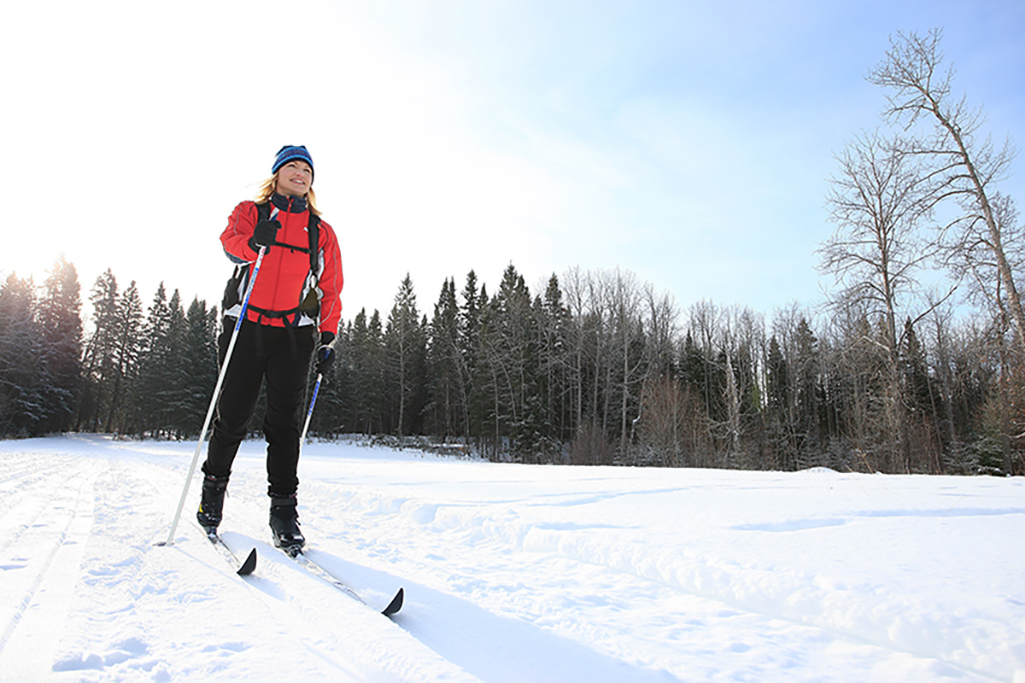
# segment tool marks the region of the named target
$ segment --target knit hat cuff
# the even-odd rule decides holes
[[[272,173],[276,173],[281,167],[290,161],[299,160],[308,164],[312,171],[314,167],[312,158],[305,146],[301,146],[285,145],[278,152],[272,167]]]

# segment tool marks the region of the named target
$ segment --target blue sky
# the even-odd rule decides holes
[[[97,276],[109,266],[123,286],[136,279],[147,305],[160,282],[217,303],[231,269],[216,240],[234,204],[251,196],[281,144],[306,144],[314,155],[319,204],[340,236],[347,280],[343,298],[347,319],[365,307],[386,313],[406,272],[412,276],[421,310],[429,314],[446,276],[461,284],[472,268],[492,291],[511,262],[534,290],[554,271],[622,268],[675,297],[682,310],[703,299],[769,314],[794,302],[813,307],[831,280],[817,273],[815,249],[832,233],[823,202],[837,154],[857,131],[879,126],[885,93],[863,80],[897,32],[944,28],[943,50],[958,70],[954,88],[985,109],[992,137],[1025,141],[1025,4],[1018,2],[310,2],[179,2],[167,4],[99,1],[21,3],[6,12],[0,55],[9,68],[0,131],[7,163],[0,176],[9,193],[0,274],[32,274],[39,283],[60,252],[77,266],[85,297]],[[1003,190],[1020,199],[1025,183],[1019,161]]]

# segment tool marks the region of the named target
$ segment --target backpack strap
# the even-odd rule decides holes
[[[275,242],[274,245],[303,251],[307,251],[310,261],[310,272],[316,274],[319,263],[319,227],[320,219],[310,210],[309,215],[307,229],[309,241],[309,245],[307,249],[298,248],[292,245]],[[256,204],[258,215],[258,222],[270,219],[270,202],[266,202],[261,204]]]
[[[317,268],[319,264],[319,227],[320,219],[310,210],[307,229],[309,240],[310,271],[314,276],[320,278],[317,274]]]

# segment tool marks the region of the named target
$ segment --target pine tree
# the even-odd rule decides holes
[[[427,410],[429,431],[439,436],[446,437],[465,434],[464,418],[467,395],[463,360],[460,351],[459,307],[456,295],[454,279],[446,279],[434,311],[434,316],[430,326],[428,346],[428,375],[431,381],[430,400]]]
[[[911,467],[914,471],[923,471],[929,473],[941,473],[943,469],[938,428],[941,421],[939,402],[940,398],[934,391],[924,350],[912,323],[909,317],[905,322],[899,353],[903,399],[903,407],[910,432],[909,447],[912,456]]]
[[[522,277],[511,264],[505,270],[498,291],[490,305],[481,336],[483,352],[482,361],[489,371],[493,402],[491,419],[494,423],[495,448],[500,449],[503,437],[509,437],[509,450],[517,459],[532,455],[540,439],[538,415],[539,403],[527,398],[537,390],[537,358],[531,345],[535,342],[532,297]]]
[[[33,281],[18,278],[15,274],[11,274],[0,289],[0,435],[21,437],[39,435],[46,416],[44,387],[48,379],[41,359],[43,354],[37,323],[34,316]]]
[[[792,363],[791,402],[792,423],[794,423],[797,439],[796,448],[802,459],[795,467],[808,467],[817,464],[826,448],[828,424],[838,421],[831,413],[826,388],[823,382],[819,343],[806,318],[801,317],[795,337],[795,351]]]
[[[769,445],[774,454],[778,466],[785,470],[796,470],[796,455],[793,438],[793,428],[790,408],[791,382],[788,364],[775,335],[770,338],[766,370],[766,399],[765,420]]]
[[[100,414],[106,410],[110,397],[112,378],[118,301],[117,280],[109,268],[94,283],[90,298],[93,310],[93,319],[94,329],[87,342],[83,365],[84,391],[80,406],[76,429],[84,428],[94,432],[99,430]]]
[[[111,361],[112,375],[109,379],[111,384],[107,415],[104,432],[120,432],[124,426],[126,416],[124,412],[128,405],[126,393],[132,382],[137,369],[137,361],[140,349],[140,331],[142,320],[142,306],[136,284],[133,280],[126,291],[118,298]]]
[[[186,348],[187,322],[179,291],[175,290],[168,302],[166,327],[161,344],[161,352],[167,356],[160,360],[161,364],[155,370],[158,375],[165,378],[165,383],[155,389],[153,396],[158,403],[168,435],[180,439],[188,436],[187,425],[188,417],[183,411],[182,395],[186,392],[185,384],[185,375],[182,370]]]
[[[388,398],[391,406],[390,415],[394,430],[399,436],[415,431],[421,417],[419,413],[424,401],[424,381],[423,372],[426,356],[426,332],[421,324],[411,277],[407,274],[400,286],[385,331],[386,363]]]
[[[44,391],[46,419],[43,426],[45,432],[63,431],[69,429],[80,396],[81,384],[82,329],[80,288],[75,267],[60,256],[44,284],[42,296],[37,305],[37,317],[42,349],[42,363],[46,370],[47,379]]]
[[[141,345],[139,333],[142,319],[142,307],[134,280],[122,295],[118,295],[117,281],[109,269],[96,280],[90,299],[94,312],[94,331],[86,347],[84,369],[86,387],[78,415],[78,429],[84,425],[93,431],[105,430],[109,432],[130,431],[131,410],[125,410],[129,404],[128,397],[137,367],[136,363]]]
[[[161,282],[148,311],[146,319],[142,327],[142,341],[139,357],[139,371],[136,376],[131,391],[133,412],[132,431],[138,435],[149,433],[156,437],[170,438],[172,434],[171,415],[167,393],[174,381],[176,354],[171,334],[173,310],[167,299],[164,283]],[[176,290],[174,304],[178,302]]]
[[[540,400],[545,418],[543,432],[544,448],[553,458],[561,448],[561,444],[570,438],[573,432],[570,371],[572,367],[572,360],[569,351],[568,328],[572,323],[569,312],[564,303],[558,277],[554,274],[549,278],[543,299],[539,300],[535,316],[537,320]]]
[[[379,312],[375,310],[372,316],[368,319],[364,308],[352,321],[350,338],[352,363],[352,386],[348,412],[351,417],[353,429],[368,434],[378,433],[384,429],[384,412],[385,408],[384,389],[384,347],[383,332]]]
[[[485,417],[488,411],[489,395],[486,386],[485,373],[481,361],[483,316],[488,306],[489,299],[485,286],[479,286],[475,272],[471,269],[466,277],[466,282],[461,293],[462,302],[459,313],[459,329],[460,351],[463,363],[467,392],[465,411],[465,432],[467,437],[477,440],[479,447],[485,435]]]
[[[178,417],[176,425],[180,432],[189,437],[199,434],[215,386],[218,372],[216,343],[217,313],[216,307],[207,310],[205,302],[195,297],[185,316],[184,332],[180,342],[179,379],[172,404]]]

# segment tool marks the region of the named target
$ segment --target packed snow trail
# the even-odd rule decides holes
[[[300,464],[300,517],[312,557],[336,574],[386,599],[398,584],[406,587],[406,604],[393,621],[340,594],[270,545],[262,443],[246,442],[236,462],[220,530],[234,549],[256,547],[261,558],[255,575],[240,579],[195,524],[182,524],[171,548],[153,545],[165,539],[191,454],[189,444],[112,441],[101,436],[0,442],[0,681],[99,681],[125,680],[554,681],[1025,681],[1025,543],[1025,480],[1017,479],[871,476],[819,471],[793,473],[541,467],[450,460],[342,443],[308,444]],[[186,511],[194,511],[199,489],[195,486]]]
[[[3,578],[6,585],[0,596],[0,613],[4,620],[0,637],[0,652],[18,653],[0,663],[4,677],[14,680],[34,680],[46,675],[54,654],[53,632],[64,623],[66,605],[77,583],[84,550],[93,524],[93,491],[99,468],[97,461],[81,458],[60,467],[52,466],[36,471],[29,467],[5,477],[0,487],[0,497],[5,498],[11,513],[5,516],[0,536],[0,557],[4,557]],[[32,491],[41,487],[53,493],[49,499],[34,495]]]

